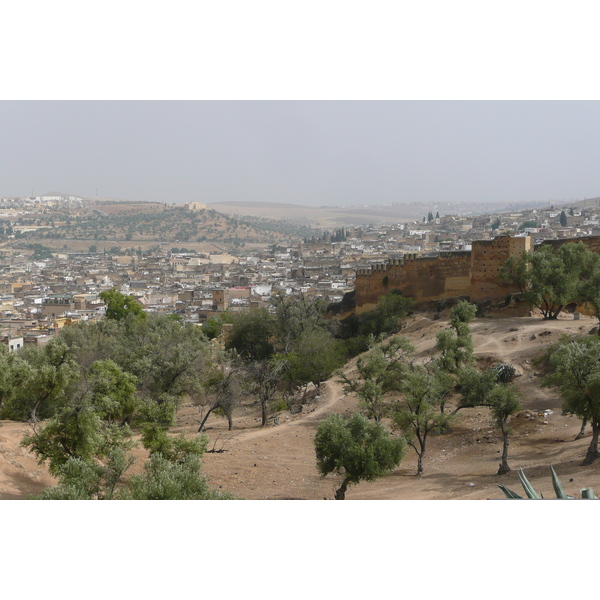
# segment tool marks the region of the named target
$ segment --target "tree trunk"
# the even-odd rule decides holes
[[[265,426],[267,423],[268,417],[267,412],[267,403],[266,401],[261,403],[261,417],[262,415],[261,423],[261,427]]]
[[[232,431],[233,427],[233,422],[232,413],[230,412],[228,412],[226,416],[227,416],[228,424],[228,430],[231,431]]]
[[[422,462],[424,453],[423,449],[420,453],[416,453],[418,454],[418,466],[416,476],[421,476],[423,471],[423,467]]]
[[[578,440],[582,438],[584,436],[584,432],[587,424],[587,420],[585,417],[582,422],[582,425],[580,430],[576,437],[575,436],[574,440]]]
[[[417,452],[418,458],[417,471],[416,476],[421,476],[423,472],[423,460],[425,453],[426,448],[426,444],[427,432],[424,432],[423,437],[417,432],[417,437],[419,441],[419,446],[420,450]]]
[[[508,431],[501,422],[501,428],[503,436],[503,448],[501,462],[497,474],[500,475],[510,472],[510,468],[507,461],[508,457],[508,450],[509,444],[508,435]]]
[[[37,412],[43,400],[42,401],[41,399],[36,402],[31,410],[30,415],[30,420],[34,423],[40,422],[37,416]]]
[[[344,479],[341,486],[335,493],[335,500],[343,500],[345,499],[345,495],[348,485],[348,479]]]
[[[217,405],[213,405],[207,412],[204,417],[197,431],[198,434],[202,431],[205,424],[209,416],[213,410],[217,408]]]
[[[586,455],[585,459],[582,464],[587,465],[591,464],[600,457],[598,450],[598,441],[600,430],[600,421],[595,418],[592,422],[592,439]]]

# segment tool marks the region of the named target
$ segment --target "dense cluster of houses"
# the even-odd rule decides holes
[[[390,226],[363,228],[361,238],[363,245],[368,246],[371,253],[390,256],[400,256],[407,253],[414,253],[420,255],[433,255],[441,251],[469,251],[474,240],[492,239],[499,235],[530,235],[535,244],[547,239],[558,239],[600,235],[600,201],[593,199],[587,206],[577,208],[569,207],[534,208],[517,212],[481,215],[477,216],[437,215],[430,220],[417,221]]]
[[[409,253],[426,256],[442,251],[470,250],[472,241],[491,238],[506,233],[529,235],[535,240],[600,235],[600,202],[595,200],[585,207],[532,209],[517,212],[478,216],[436,215],[422,221],[392,225],[368,225],[344,229],[342,236],[338,232],[284,246],[273,245],[258,251],[233,250],[229,253],[174,252],[160,245],[143,252],[133,246],[118,254],[108,252],[54,253],[51,258],[39,260],[7,247],[0,258],[0,337],[12,352],[28,344],[44,344],[63,327],[76,321],[91,321],[103,318],[105,307],[99,296],[101,291],[114,288],[133,297],[149,312],[177,314],[187,321],[200,324],[222,311],[238,311],[253,307],[269,307],[273,296],[280,293],[322,297],[327,303],[339,302],[345,293],[352,290],[357,270]],[[31,199],[31,201],[53,203],[58,198]]]
[[[124,254],[96,253],[56,253],[50,258],[37,261],[17,252],[6,253],[1,260],[0,285],[0,335],[10,350],[16,350],[28,343],[44,344],[64,326],[77,321],[91,321],[103,318],[106,307],[98,295],[104,290],[115,288],[125,294],[134,296],[146,311],[180,315],[184,320],[201,324],[222,310],[237,311],[252,307],[269,307],[275,293],[318,295],[328,302],[337,302],[352,285],[353,272],[342,273],[337,260],[318,254],[303,259],[298,248],[276,247],[247,256],[236,256],[229,254],[176,253],[158,247],[144,252],[131,250]]]

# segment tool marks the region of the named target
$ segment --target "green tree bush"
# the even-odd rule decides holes
[[[198,500],[235,499],[232,495],[226,492],[220,492],[210,489],[206,479],[201,473],[201,460],[196,454],[187,454],[183,460],[175,462],[166,459],[159,453],[152,455],[145,465],[143,474],[130,477],[128,485],[121,494],[121,498],[127,500]]]
[[[422,475],[427,441],[430,433],[434,432],[443,433],[448,427],[453,416],[440,411],[440,404],[453,387],[453,380],[443,371],[436,369],[429,369],[425,366],[417,365],[410,368],[402,381],[400,388],[402,400],[397,402],[392,413],[392,419],[395,427],[401,430],[407,442],[415,451],[417,455],[417,476]]]
[[[357,484],[361,481],[370,481],[383,476],[399,465],[406,453],[406,441],[401,437],[392,437],[387,429],[380,423],[370,421],[358,413],[354,413],[348,420],[338,414],[331,415],[319,424],[314,442],[318,469],[323,477],[333,472],[343,476],[342,484],[335,493],[335,500],[344,500],[348,485]]]
[[[369,419],[380,421],[388,414],[390,406],[386,399],[391,391],[399,391],[407,371],[406,362],[414,351],[414,346],[405,338],[398,336],[393,336],[382,342],[375,345],[366,353],[359,357],[356,364],[358,373],[358,377],[351,378],[340,371],[341,382],[347,385],[349,389],[357,394],[361,408],[365,410]]]
[[[321,382],[330,377],[333,372],[344,364],[346,356],[346,346],[342,341],[334,339],[332,335],[323,329],[316,329],[302,334],[293,345],[291,352],[281,355],[289,364],[288,375],[295,384],[306,384],[313,381],[320,389]]]
[[[287,365],[285,360],[277,359],[256,361],[251,364],[248,369],[249,383],[249,390],[257,399],[261,408],[261,427],[264,427],[268,421],[269,408],[273,404],[283,382],[284,373]]]
[[[373,310],[358,315],[352,315],[344,320],[340,332],[336,334],[345,340],[349,356],[355,356],[368,350],[372,343],[372,337],[380,341],[385,337],[399,332],[402,326],[403,319],[410,314],[415,302],[410,298],[402,296],[400,290],[394,289],[387,294],[379,298],[377,305]]]
[[[481,372],[474,368],[468,367],[461,370],[459,377],[459,387],[461,395],[459,404],[454,413],[460,409],[481,406],[490,408],[495,424],[499,427],[502,434],[503,444],[501,462],[497,474],[503,474],[509,472],[508,458],[509,438],[511,430],[508,424],[510,417],[522,408],[519,399],[519,394],[515,386],[508,381],[503,381],[503,371],[494,368]]]
[[[592,275],[594,269],[592,267],[596,259],[592,258],[592,251],[581,242],[576,243],[568,242],[555,249],[550,245],[541,245],[534,253],[524,252],[519,258],[509,257],[501,271],[501,278],[516,285],[524,300],[539,309],[545,319],[556,319],[563,308],[571,302],[583,302],[594,298],[600,289],[600,285],[592,287],[592,282],[597,281]],[[584,285],[587,279],[588,286]]]
[[[137,302],[133,296],[125,295],[117,290],[113,289],[103,291],[99,294],[99,298],[106,304],[106,318],[110,319],[121,320],[125,319],[131,316],[139,319],[143,319],[147,316],[141,305]]]
[[[232,326],[226,346],[227,348],[236,350],[241,357],[247,360],[261,360],[270,358],[275,351],[274,340],[276,325],[274,318],[269,311],[263,308],[249,309],[233,315]]]
[[[442,354],[435,359],[440,369],[457,374],[461,367],[473,362],[473,344],[469,325],[476,315],[476,306],[461,299],[450,311],[450,328],[438,333],[436,337],[436,349]]]
[[[288,352],[291,348],[300,338],[316,331],[324,330],[329,331],[330,322],[326,319],[325,314],[327,306],[325,301],[321,298],[309,297],[303,294],[295,295],[287,295],[279,292],[273,299],[273,304],[275,308],[275,315],[278,344],[281,352]]]
[[[2,418],[17,420],[29,420],[35,422],[53,415],[55,411],[67,402],[69,388],[79,376],[79,368],[68,347],[61,338],[55,338],[41,348],[23,348],[18,354],[0,353],[0,364],[3,368],[1,376],[4,380],[1,407]]]
[[[600,430],[600,362],[598,358],[600,354],[600,340],[596,336],[570,340],[564,339],[557,345],[551,348],[549,352],[549,364],[551,371],[544,379],[544,384],[556,387],[563,399],[563,410],[575,414],[592,425],[592,437],[583,464],[589,465],[599,458],[598,441]]]

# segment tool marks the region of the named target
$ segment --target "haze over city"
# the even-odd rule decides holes
[[[303,204],[313,206],[374,205],[409,202],[436,203],[450,202],[531,203],[578,200],[600,194],[600,174],[594,166],[600,140],[600,102],[594,101],[3,101],[0,105],[0,157],[1,197],[35,195],[56,192],[94,197],[173,203],[247,201]]]

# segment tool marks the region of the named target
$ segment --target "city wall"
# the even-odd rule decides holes
[[[469,295],[471,302],[483,302],[489,300],[495,301],[504,299],[507,295],[518,291],[514,285],[501,281],[500,273],[506,260],[510,257],[517,259],[522,255],[523,251],[531,251],[532,243],[530,236],[524,237],[499,236],[491,240],[474,241],[472,245],[471,258],[470,290]]]
[[[400,258],[389,259],[386,263],[363,269],[358,269],[355,282],[356,298],[356,314],[373,308],[379,297],[397,288],[405,296],[413,298],[417,304],[459,297],[468,297],[471,302],[500,301],[506,299],[508,295],[520,291],[511,284],[503,282],[500,276],[500,272],[506,260],[511,256],[517,258],[525,251],[532,251],[533,245],[530,236],[524,237],[499,236],[491,240],[481,240],[473,242],[471,251],[443,252],[434,257],[418,257],[413,254],[407,254]],[[550,244],[556,247],[564,243],[581,241],[593,251],[600,254],[600,236],[573,239],[555,240],[545,240],[543,244]]]
[[[398,259],[390,259],[387,264],[375,265],[371,268],[357,270],[355,283],[357,312],[362,312],[377,303],[378,298],[394,289],[400,290],[403,295],[413,298],[415,302],[420,303],[461,296],[468,296],[470,292],[470,278],[471,252],[443,252],[435,257],[423,257],[419,258],[412,254],[408,254]]]

